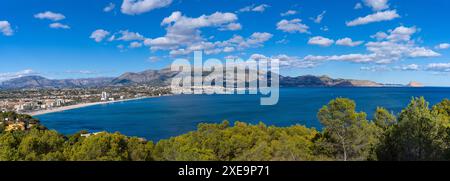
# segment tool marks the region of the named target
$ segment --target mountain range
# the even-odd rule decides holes
[[[79,79],[50,79],[40,76],[26,76],[5,81],[0,84],[0,89],[19,89],[42,88],[81,88],[94,87],[117,86],[138,85],[142,85],[165,86],[170,85],[172,78],[179,73],[168,69],[163,69],[159,70],[148,70],[141,72],[133,73],[135,72],[128,72],[123,74],[118,77],[87,78]],[[284,76],[280,76],[280,86],[283,87],[373,87],[392,86],[365,80],[339,79],[334,79],[327,76],[321,76],[305,75],[303,76],[294,77]]]

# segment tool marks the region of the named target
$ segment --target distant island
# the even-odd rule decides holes
[[[423,87],[425,86],[421,83],[419,82],[415,82],[413,81],[411,82],[406,86],[411,87]]]
[[[125,73],[117,77],[84,78],[80,79],[50,79],[40,76],[26,76],[5,81],[0,84],[0,89],[32,89],[39,88],[37,89],[54,88],[88,88],[97,87],[120,86],[140,85],[155,86],[159,86],[161,87],[170,85],[171,79],[179,73],[166,68],[167,69],[155,70],[148,70],[136,73],[130,72]],[[340,79],[335,79],[325,76],[304,75],[302,76],[293,77],[287,76],[280,76],[280,86],[283,87],[394,87],[392,86],[399,87],[405,86],[398,84],[384,84],[366,80]]]

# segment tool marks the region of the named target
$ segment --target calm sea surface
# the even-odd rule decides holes
[[[198,123],[218,123],[228,119],[230,122],[241,121],[255,124],[261,121],[268,125],[285,126],[300,124],[320,129],[321,126],[316,117],[318,110],[332,99],[339,97],[351,98],[356,101],[358,111],[366,111],[370,120],[377,106],[382,106],[395,113],[405,107],[413,96],[423,96],[432,104],[438,103],[445,98],[450,98],[450,88],[281,88],[279,103],[274,106],[259,106],[260,95],[187,95],[153,98],[94,106],[37,116],[45,126],[65,134],[72,134],[82,130],[87,130],[91,132],[104,131],[114,132],[118,131],[126,135],[142,137],[155,141],[179,135],[196,129]]]

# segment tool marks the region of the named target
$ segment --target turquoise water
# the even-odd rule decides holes
[[[118,131],[126,135],[142,137],[155,141],[179,135],[196,129],[196,125],[200,123],[218,123],[224,120],[257,123],[261,121],[268,125],[285,126],[300,124],[320,129],[321,126],[316,117],[317,111],[331,100],[337,97],[347,97],[356,101],[358,110],[367,112],[369,120],[377,106],[382,106],[396,113],[406,106],[413,96],[424,96],[432,105],[446,98],[450,98],[450,88],[281,88],[279,103],[274,106],[259,106],[260,96],[256,95],[184,95],[153,98],[94,106],[37,116],[45,126],[65,134],[72,134],[81,130],[87,130],[91,132],[104,131],[114,132]]]

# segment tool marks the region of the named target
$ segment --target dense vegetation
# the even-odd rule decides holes
[[[351,100],[343,98],[337,98],[319,110],[318,118],[324,127],[321,131],[299,125],[284,127],[267,126],[262,123],[255,125],[237,122],[232,126],[226,121],[220,124],[199,124],[197,130],[189,133],[154,143],[133,137],[129,137],[116,133],[102,133],[85,137],[81,133],[65,136],[39,126],[23,131],[5,131],[0,129],[0,160],[124,160],[141,161],[164,160],[221,160],[225,161],[236,160],[290,160],[294,161],[307,160],[450,160],[450,100],[445,100],[431,108],[424,98],[413,98],[407,107],[397,115],[392,114],[384,108],[378,108],[374,114],[373,120],[368,120],[365,112],[357,112],[355,103]],[[8,114],[12,113],[3,113],[2,118]]]

